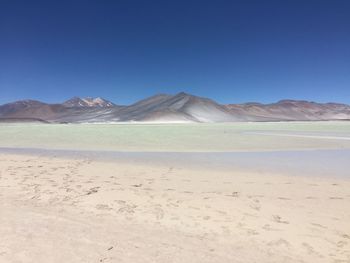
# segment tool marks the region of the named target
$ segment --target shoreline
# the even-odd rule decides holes
[[[8,154],[34,156],[62,158],[63,159],[87,159],[92,161],[124,163],[133,163],[146,165],[167,166],[190,168],[199,169],[197,168],[212,169],[225,172],[233,170],[243,172],[258,172],[263,175],[266,174],[274,174],[294,176],[305,176],[315,178],[325,178],[323,177],[350,179],[350,175],[348,172],[348,161],[350,158],[350,149],[327,149],[323,150],[317,149],[300,150],[262,151],[224,152],[151,152],[107,151],[71,150],[23,148],[8,148],[0,147],[0,156]],[[316,163],[318,165],[309,165]]]

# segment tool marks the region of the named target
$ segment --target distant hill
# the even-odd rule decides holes
[[[222,105],[210,99],[196,96],[182,92],[175,95],[159,94],[139,101],[131,105],[125,106],[117,105],[107,100],[100,98],[83,98],[75,97],[60,104],[50,104],[33,100],[24,100],[6,104],[0,106],[0,120],[15,121],[34,121],[59,123],[112,122],[226,122],[249,121],[285,121],[350,120],[350,106],[345,104],[333,103],[319,103],[306,101],[288,100],[282,100],[278,102],[270,104],[263,104],[255,102],[251,102],[242,104],[234,104]]]
[[[231,104],[226,106],[233,112],[238,113],[242,116],[245,116],[246,120],[259,121],[257,120],[279,121],[283,120],[288,121],[294,121],[298,120],[302,121],[313,120],[333,120],[350,119],[350,107],[349,105],[334,103],[319,103],[306,101],[288,100],[282,100],[276,103],[268,104],[251,103],[245,104]]]

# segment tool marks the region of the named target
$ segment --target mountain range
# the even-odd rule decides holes
[[[228,122],[251,121],[309,121],[332,120],[350,120],[350,105],[335,103],[320,103],[296,100],[282,100],[278,102],[269,104],[254,103],[234,104],[223,105],[218,103],[213,100],[181,92],[175,95],[159,94],[142,100],[130,105],[117,105],[100,97],[96,98],[83,98],[75,97],[59,104],[50,104],[34,100],[23,100],[5,104],[0,106],[0,121],[5,122],[36,122],[59,123],[86,123],[109,122]]]

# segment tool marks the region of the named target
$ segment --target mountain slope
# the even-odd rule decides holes
[[[42,102],[31,100],[25,100],[23,101],[19,101],[7,104],[0,106],[0,117],[3,118],[31,118],[43,120],[49,120],[64,111],[65,107],[59,104],[47,104]]]
[[[124,108],[119,112],[121,120],[126,121],[157,121],[161,115],[161,119],[166,121],[168,115],[169,121],[173,120],[184,121],[207,122],[234,121],[234,118],[224,106],[218,104],[210,99],[202,98],[188,94],[182,92],[173,96],[161,94],[146,99]]]
[[[69,107],[102,107],[100,108],[107,107],[111,107],[116,106],[115,104],[111,102],[100,97],[94,98],[90,97],[84,98],[74,97],[70,99],[61,104],[64,106]]]
[[[120,106],[116,105],[111,102],[101,98],[82,98],[75,97],[61,104],[49,104],[33,100],[26,100],[10,103],[0,106],[0,119],[8,121],[44,121],[56,123],[66,122],[70,123],[97,122],[131,122],[135,121],[144,122],[224,122],[247,121],[286,121],[329,120],[339,120],[346,119],[350,120],[350,106],[345,104],[331,103],[318,103],[305,101],[285,100],[270,104],[252,103],[222,105],[210,99],[192,95],[181,92],[175,95],[159,94],[139,101],[129,106]]]

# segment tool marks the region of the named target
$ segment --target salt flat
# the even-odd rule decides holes
[[[229,124],[105,125],[0,125],[0,262],[230,262],[350,262],[350,181],[348,161],[350,157],[350,122],[300,122],[296,123],[245,123]]]

